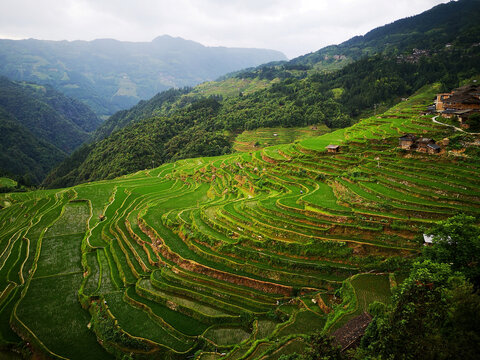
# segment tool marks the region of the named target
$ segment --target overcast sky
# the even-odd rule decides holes
[[[52,40],[91,40],[99,38],[110,38],[129,41],[150,41],[157,36],[166,34],[196,41],[208,46],[251,47],[276,49],[281,51],[291,58],[317,50],[327,45],[340,43],[356,35],[361,35],[374,28],[407,16],[415,15],[448,0],[0,0],[0,38],[18,39],[29,38]]]

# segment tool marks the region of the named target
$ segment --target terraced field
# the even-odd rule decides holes
[[[24,338],[31,352],[41,351],[54,358],[102,359],[129,354],[136,358],[273,359],[305,348],[305,336],[317,330],[334,330],[367,307],[372,300],[388,301],[390,286],[387,272],[395,268],[393,259],[416,255],[420,248],[418,235],[433,222],[461,211],[476,215],[480,214],[479,165],[472,162],[431,155],[406,155],[396,149],[398,133],[413,132],[441,139],[451,131],[432,123],[431,117],[418,115],[437,89],[431,87],[382,115],[364,120],[352,127],[300,142],[214,158],[187,159],[113,180],[79,185],[70,189],[6,194],[1,197],[0,226],[0,341],[3,346],[18,344]],[[339,154],[326,154],[323,148],[330,143],[340,143],[344,146]]]
[[[328,127],[323,124],[319,125],[304,127],[284,128],[280,127],[274,128],[261,128],[253,130],[248,130],[243,132],[236,137],[234,143],[234,150],[245,152],[258,150],[265,147],[270,146],[293,143],[294,141],[301,140],[311,137],[317,137],[331,131]]]

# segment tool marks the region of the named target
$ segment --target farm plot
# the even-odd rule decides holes
[[[316,330],[333,331],[353,317],[364,312],[372,301],[388,302],[390,292],[388,274],[379,274],[389,257],[415,256],[421,247],[415,240],[424,228],[459,211],[476,216],[480,209],[479,164],[426,154],[407,156],[397,151],[397,136],[404,131],[415,131],[436,138],[447,136],[444,129],[433,125],[430,118],[417,114],[436,89],[428,89],[382,114],[359,122],[355,126],[297,142],[211,158],[187,159],[113,180],[79,185],[73,188],[1,195],[0,219],[0,341],[2,345],[20,346],[22,338],[32,344],[34,352],[73,358],[101,359],[132,354],[136,357],[219,359],[275,358],[303,349],[305,336]],[[342,144],[339,154],[325,153],[325,145]]]

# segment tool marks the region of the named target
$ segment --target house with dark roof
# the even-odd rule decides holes
[[[399,138],[399,146],[403,149],[407,150],[411,150],[415,143],[416,138],[415,135],[411,134],[406,134],[400,137]]]
[[[331,144],[327,146],[326,147],[327,151],[330,153],[336,153],[340,152],[340,147],[339,145]]]
[[[441,153],[441,148],[433,139],[421,137],[419,138],[412,134],[405,134],[399,138],[399,147],[405,150],[416,150],[417,152],[421,152],[430,154]]]
[[[427,152],[430,154],[440,153],[441,149],[442,148],[438,145],[434,143],[429,143],[427,146]]]
[[[480,112],[480,85],[467,85],[455,89],[448,93],[437,94],[437,98],[435,102],[435,108],[437,112],[441,114],[442,117],[447,118],[457,117],[463,127],[468,127],[467,122],[470,116]]]
[[[427,153],[428,151],[428,146],[432,144],[435,144],[435,142],[433,139],[427,138],[422,138],[424,137],[420,138],[416,141],[417,149],[418,152],[422,152]]]

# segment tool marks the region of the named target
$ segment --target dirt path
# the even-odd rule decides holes
[[[475,133],[467,132],[464,130],[460,128],[453,125],[443,123],[436,120],[439,116],[440,115],[437,115],[433,117],[432,120],[434,123],[450,127],[454,128],[457,132],[458,131],[468,134],[475,135],[480,135],[480,133]]]

